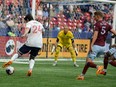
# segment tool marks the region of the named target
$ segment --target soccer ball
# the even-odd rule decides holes
[[[10,66],[6,67],[6,72],[8,75],[12,75],[14,72],[14,67]]]

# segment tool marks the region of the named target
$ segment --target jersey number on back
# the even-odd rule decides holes
[[[102,35],[106,33],[106,29],[105,31],[106,27],[104,26],[102,26],[101,35],[102,33]]]
[[[41,32],[40,26],[33,26],[33,33],[37,33],[38,31]]]

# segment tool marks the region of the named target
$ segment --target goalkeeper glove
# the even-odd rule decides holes
[[[116,35],[112,35],[111,38],[115,38],[116,36]]]
[[[51,52],[51,56],[55,50],[55,46],[54,45]]]
[[[75,49],[75,53],[77,57],[78,56],[78,52],[76,47]]]

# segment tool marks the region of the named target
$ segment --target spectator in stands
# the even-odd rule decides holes
[[[43,11],[43,18],[44,16],[47,20],[49,13],[48,12],[48,8],[46,6]]]

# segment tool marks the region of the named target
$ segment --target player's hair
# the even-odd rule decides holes
[[[96,11],[94,14],[94,15],[99,16],[103,18],[104,16],[102,12],[100,11]]]
[[[34,19],[31,14],[27,14],[24,19],[25,21],[29,21],[34,20]]]

